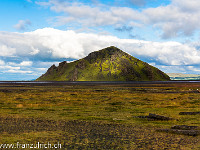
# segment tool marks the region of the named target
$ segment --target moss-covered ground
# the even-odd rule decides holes
[[[191,83],[145,84],[141,84],[80,84],[0,84],[0,144],[7,143],[34,143],[39,142],[43,143],[48,142],[53,143],[60,142],[62,145],[62,149],[146,149],[144,150],[153,149],[184,149],[200,149],[200,143],[199,136],[194,137],[190,136],[173,134],[169,133],[157,132],[156,129],[162,129],[169,128],[174,125],[185,125],[200,126],[200,115],[179,115],[179,112],[188,111],[200,111],[200,92],[199,94],[200,85],[196,83]],[[146,119],[137,118],[136,116],[148,115],[149,113],[153,113],[170,117],[175,118],[175,120],[167,121],[150,121]]]

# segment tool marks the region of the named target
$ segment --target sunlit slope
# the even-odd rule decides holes
[[[160,70],[132,56],[113,46],[97,51],[91,53],[86,57],[82,59],[70,63],[64,62],[60,63],[57,68],[54,64],[49,68],[47,72],[37,79],[37,81],[158,81],[156,80],[163,81],[170,80],[169,76]]]

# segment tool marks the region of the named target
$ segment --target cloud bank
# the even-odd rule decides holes
[[[86,56],[90,52],[104,48],[113,45],[118,47],[124,50],[134,56],[145,57],[153,60],[161,64],[172,65],[189,65],[196,64],[200,63],[200,53],[197,48],[199,44],[184,44],[177,42],[155,42],[139,40],[131,39],[121,39],[114,36],[93,34],[91,33],[78,33],[72,30],[63,31],[61,30],[50,28],[46,28],[40,29],[32,32],[18,33],[0,32],[0,43],[1,51],[0,56],[9,57],[24,57],[28,59],[43,60],[47,59],[50,60],[54,60],[64,58],[68,58],[79,59]]]
[[[177,71],[175,70],[180,70],[182,67],[182,72],[191,71],[191,70],[199,74],[198,68],[200,63],[200,43],[194,43],[184,44],[177,42],[156,42],[140,40],[128,39],[121,39],[114,36],[94,34],[90,33],[78,33],[72,30],[63,31],[61,30],[50,28],[45,28],[43,29],[39,29],[32,32],[19,33],[5,32],[0,32],[0,64],[1,72],[20,73],[35,74],[35,76],[38,76],[45,72],[45,70],[49,67],[54,63],[58,64],[58,62],[62,60],[77,59],[83,58],[93,51],[96,51],[109,46],[115,46],[130,54],[135,57],[147,62],[153,64],[158,67],[164,71],[169,71],[169,67],[173,73]]]

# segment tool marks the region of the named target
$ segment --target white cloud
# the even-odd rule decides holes
[[[4,64],[6,63],[2,60],[0,60],[0,66],[6,65]]]
[[[19,22],[15,25],[14,26],[15,29],[20,30],[26,30],[29,25],[31,25],[31,21],[29,20],[19,20]]]
[[[189,0],[191,1],[185,0],[172,0],[172,1],[169,5],[165,6],[161,6],[154,8],[148,8],[143,10],[142,13],[145,17],[145,20],[142,21],[146,24],[149,24],[162,30],[163,32],[162,37],[165,38],[171,38],[179,36],[189,36],[193,35],[194,32],[200,29],[200,22],[198,21],[200,18],[200,11],[199,9],[200,5],[200,1],[198,0]]]
[[[183,74],[188,73],[199,73],[197,72],[190,72],[192,71],[188,69],[187,66],[171,66],[167,65],[169,66],[161,65],[153,65],[156,67],[160,69],[161,70],[162,70],[167,73],[185,73]]]
[[[24,73],[22,74],[32,73],[34,71],[30,71],[18,70],[11,70],[13,69],[6,71],[3,72],[10,73]]]
[[[0,60],[0,73],[13,74],[19,74],[17,73],[24,74],[29,74],[33,73],[33,70],[30,70],[34,68],[28,68],[31,67],[32,63],[31,61],[22,61],[21,63],[9,62],[5,62]],[[10,80],[9,78],[8,80]]]
[[[31,61],[23,61],[20,63],[10,62],[6,63],[11,66],[16,66],[23,67],[27,67],[32,66],[33,62]]]
[[[0,42],[0,56],[13,56],[16,52],[16,48],[15,48],[11,46],[6,45]]]
[[[50,2],[38,2],[37,4],[44,6],[49,6],[51,10],[56,12],[58,13],[62,12],[66,14],[62,16],[58,16],[51,22],[54,22],[54,25],[63,25],[68,23],[72,23],[74,22],[79,24],[83,26],[91,27],[96,26],[100,26],[113,25],[126,23],[128,21],[133,20],[137,20],[142,18],[142,15],[137,11],[130,8],[124,7],[110,7],[103,5],[95,7],[96,6],[91,6],[80,3],[75,2],[71,3],[66,1],[52,0],[48,1]]]
[[[48,68],[35,68],[39,71],[40,71],[44,72],[47,71]]]
[[[18,65],[23,66],[32,66],[33,62],[31,61],[23,61]]]
[[[0,66],[0,69],[5,70],[9,69],[10,70],[20,70],[20,67],[14,67],[10,65],[3,65],[5,66]]]
[[[200,10],[199,9],[200,5],[200,1],[198,0],[188,0],[190,1],[186,0],[173,0],[172,2],[174,3],[171,3],[175,6],[179,7],[182,11],[195,12],[199,12]]]
[[[40,50],[36,48],[35,49],[32,45],[31,49],[33,50],[29,53],[32,55],[35,55],[39,53]]]
[[[112,7],[104,5],[90,5],[83,3],[72,2],[56,0],[50,0],[47,2],[39,3],[37,4],[48,6],[51,10],[62,14],[62,16],[58,16],[53,20],[54,24],[59,26],[71,23],[77,25],[91,27],[97,27],[106,26],[113,25],[111,26],[122,25],[131,25],[141,27],[148,25],[158,28],[162,31],[162,37],[166,39],[167,38],[173,38],[179,36],[192,36],[194,32],[200,30],[200,8],[199,10],[200,4],[200,0],[171,0],[171,3],[165,6],[162,5],[154,8],[145,8],[140,11],[136,9],[127,7]],[[128,0],[138,5],[142,5],[146,2],[143,0]]]
[[[200,73],[200,69],[193,66],[187,66],[187,69],[193,71]]]

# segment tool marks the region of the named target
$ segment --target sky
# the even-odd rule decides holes
[[[63,61],[73,61],[85,57],[91,52],[96,51],[111,46],[115,46],[135,57],[152,65],[167,73],[177,73],[200,74],[200,0],[108,0],[16,0],[0,0],[0,18],[1,22],[0,27],[0,80],[30,80],[35,79],[46,72],[49,67],[54,64],[57,65]]]

